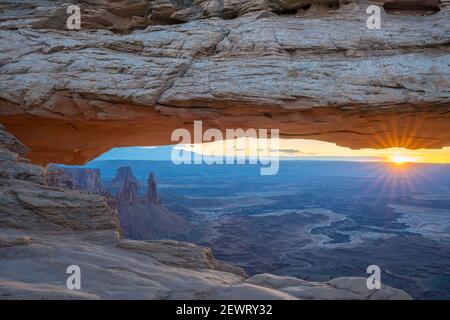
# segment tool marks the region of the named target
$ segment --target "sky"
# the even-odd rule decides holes
[[[263,139],[257,139],[241,138],[236,140],[220,141],[200,144],[186,145],[175,145],[156,147],[131,147],[115,148],[100,156],[97,160],[114,160],[118,159],[127,160],[171,160],[171,156],[173,148],[177,150],[184,150],[208,156],[217,157],[223,157],[225,154],[229,156],[252,157],[259,155],[261,157],[278,157],[284,160],[328,160],[371,161],[402,163],[406,162],[429,163],[450,163],[450,147],[439,149],[426,149],[410,150],[402,148],[353,150],[349,148],[341,147],[333,143],[314,140],[298,139],[280,139],[276,142]]]

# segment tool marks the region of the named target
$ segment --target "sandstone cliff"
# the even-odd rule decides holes
[[[119,188],[124,184],[126,180],[133,182],[137,184],[138,182],[132,171],[131,167],[120,167],[117,171],[115,176],[112,182],[113,187],[115,187]]]
[[[0,125],[0,299],[222,299],[410,299],[405,292],[384,285],[380,291],[370,291],[365,288],[365,278],[340,278],[324,283],[313,283],[294,278],[259,275],[248,279],[242,270],[214,259],[211,250],[191,244],[173,241],[134,241],[121,239],[115,211],[109,206],[106,198],[100,195],[46,185],[42,168],[31,164],[23,156],[27,148]],[[67,290],[66,285],[66,267],[77,264],[82,270],[81,290]]]
[[[98,169],[74,168],[64,168],[52,165],[47,167],[46,174],[46,181],[49,186],[61,187],[70,189],[75,190],[80,190],[85,191],[91,193],[101,193],[102,191],[100,172]]]
[[[450,145],[450,134],[448,127],[450,104],[449,22],[450,8],[447,1],[393,0],[389,1],[253,0],[205,0],[180,2],[172,0],[125,0],[121,1],[75,1],[82,10],[82,28],[78,31],[65,30],[66,11],[62,1],[9,1],[3,4],[0,25],[0,121],[31,148],[30,159],[36,163],[83,163],[115,146],[169,144],[171,131],[182,126],[191,129],[192,120],[204,120],[205,127],[226,128],[242,127],[279,128],[282,136],[319,139],[354,148],[401,146],[411,148],[438,148]],[[368,4],[384,5],[381,30],[369,30],[366,26]]]

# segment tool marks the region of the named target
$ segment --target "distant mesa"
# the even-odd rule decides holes
[[[118,196],[119,194],[124,192],[123,188],[125,187],[125,184],[127,184],[127,187],[131,187],[130,183],[135,183],[138,189],[136,192],[139,190],[139,183],[137,179],[133,173],[131,167],[125,166],[118,169],[114,178],[111,182],[106,185],[107,190],[110,192],[114,195]]]
[[[85,191],[91,193],[102,193],[103,191],[100,172],[98,169],[76,168],[62,168],[55,165],[48,165],[45,176],[46,180],[46,184],[49,186],[56,187],[65,188],[73,190],[78,190]]]

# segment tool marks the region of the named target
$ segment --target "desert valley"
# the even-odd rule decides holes
[[[380,265],[385,283],[404,290],[417,299],[447,299],[450,291],[450,169],[449,165],[411,164],[404,167],[387,163],[369,163],[325,161],[282,161],[279,174],[272,177],[259,176],[257,166],[210,166],[176,165],[168,161],[149,161],[111,160],[90,162],[84,169],[73,169],[102,180],[102,188],[118,199],[120,221],[127,237],[139,240],[169,238],[193,242],[211,248],[217,258],[241,267],[249,274],[272,273],[282,276],[292,276],[307,280],[324,281],[340,276],[366,276],[366,267],[373,264]],[[94,183],[87,190],[95,191],[99,188]],[[147,210],[139,206],[141,202],[147,203]],[[133,230],[129,227],[130,223],[136,224]],[[156,181],[158,181],[158,192],[156,196]]]

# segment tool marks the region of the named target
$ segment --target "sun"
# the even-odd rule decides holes
[[[397,165],[402,165],[406,163],[415,162],[415,159],[411,157],[403,155],[396,154],[398,155],[394,155],[390,158],[390,162],[391,162]]]

